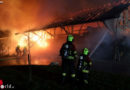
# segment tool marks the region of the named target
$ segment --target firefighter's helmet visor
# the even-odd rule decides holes
[[[87,48],[84,48],[83,53],[84,55],[88,55],[89,51]]]
[[[68,35],[68,36],[67,40],[71,42],[73,41],[74,37],[72,35]]]

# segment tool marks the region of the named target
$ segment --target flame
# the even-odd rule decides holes
[[[19,42],[18,40],[18,45],[22,47],[26,47],[27,45],[25,42],[26,39],[27,41],[27,37],[22,36],[24,37],[20,38]]]
[[[30,35],[30,43],[32,47],[32,44],[35,44],[39,47],[45,48],[48,47],[49,44],[48,44],[47,40],[52,38],[51,37],[48,33],[47,33],[44,31],[38,31],[34,32],[30,32],[29,37]],[[17,41],[18,44],[16,45],[19,45],[21,47],[27,47],[28,43],[28,35],[26,32],[25,35],[21,35],[18,37],[17,38],[18,43]]]

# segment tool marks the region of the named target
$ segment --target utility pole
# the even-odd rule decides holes
[[[28,32],[28,59],[29,71],[29,82],[33,81],[32,80],[32,70],[31,63],[31,59],[30,46],[30,32]]]
[[[31,65],[31,60],[30,47],[30,32],[28,32],[28,64]]]

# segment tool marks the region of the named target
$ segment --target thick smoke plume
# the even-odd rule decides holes
[[[3,0],[3,4],[0,4],[0,29],[3,30],[18,30],[16,31],[26,30],[34,28],[37,28],[44,25],[51,23],[55,21],[57,21],[57,19],[64,19],[68,17],[70,13],[76,12],[85,8],[89,8],[100,7],[105,4],[109,2],[107,1],[111,1],[109,0],[104,0],[106,1],[101,0],[97,0],[100,2],[98,2],[95,0],[52,0],[54,1],[50,0]],[[96,1],[96,5],[95,3]]]
[[[7,29],[12,31],[13,30],[19,30],[17,31],[23,30],[27,30],[29,29],[38,27],[42,25],[45,25],[52,22],[55,18],[59,18],[65,16],[67,16],[66,12],[68,12],[75,11],[79,3],[74,0],[69,1],[69,2],[62,0],[57,0],[53,1],[49,0],[3,0],[4,3],[2,4],[0,4],[0,28],[1,30],[5,30]],[[73,4],[73,7],[70,7],[70,4]]]

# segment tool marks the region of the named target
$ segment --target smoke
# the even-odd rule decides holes
[[[78,10],[80,5],[79,4],[79,0],[66,0],[68,1],[62,0],[54,0],[52,3],[52,0],[3,0],[4,3],[2,4],[0,4],[0,29],[3,30],[18,30],[16,31],[27,30],[32,28],[36,28],[40,26],[48,24],[52,22],[58,18],[65,18],[68,14],[66,13],[72,12]]]
[[[35,28],[42,27],[40,26],[46,25],[53,22],[58,21],[58,19],[62,20],[68,18],[70,14],[76,12],[85,8],[98,7],[105,3],[109,3],[107,2],[111,0],[104,0],[106,1],[101,0],[97,0],[100,2],[98,2],[95,0],[52,0],[54,1],[50,0],[3,0],[4,3],[2,4],[0,4],[0,29],[3,30],[8,30],[13,31],[15,30],[20,32],[21,31],[30,29]],[[95,3],[96,1],[96,5]]]
[[[121,54],[122,51],[123,53],[123,58],[121,59],[126,60],[130,60],[127,58],[129,58],[128,56],[130,55],[128,55],[130,51],[130,40],[129,42],[130,38],[130,32],[126,30],[127,31],[123,31],[119,33],[121,34],[118,36],[118,39],[115,34],[107,33],[107,34],[102,42],[97,49],[92,57],[92,59],[97,60],[109,60],[109,61],[114,59],[115,52],[115,48],[118,47]]]
[[[15,30],[19,30],[19,31],[24,29],[28,29],[26,28],[29,27],[30,24],[34,24],[35,22],[33,21],[37,21],[36,20],[35,16],[36,17],[38,7],[33,7],[36,6],[36,2],[35,0],[31,0],[29,3],[28,0],[5,0],[3,1],[4,3],[0,5],[0,12],[1,10],[0,17],[0,28],[3,30],[12,30],[10,31]],[[30,3],[31,1],[31,5]]]
[[[122,41],[123,46],[127,47],[127,49],[130,49],[130,31],[126,30],[128,31],[123,31],[126,33],[123,33],[121,40],[122,38]]]

